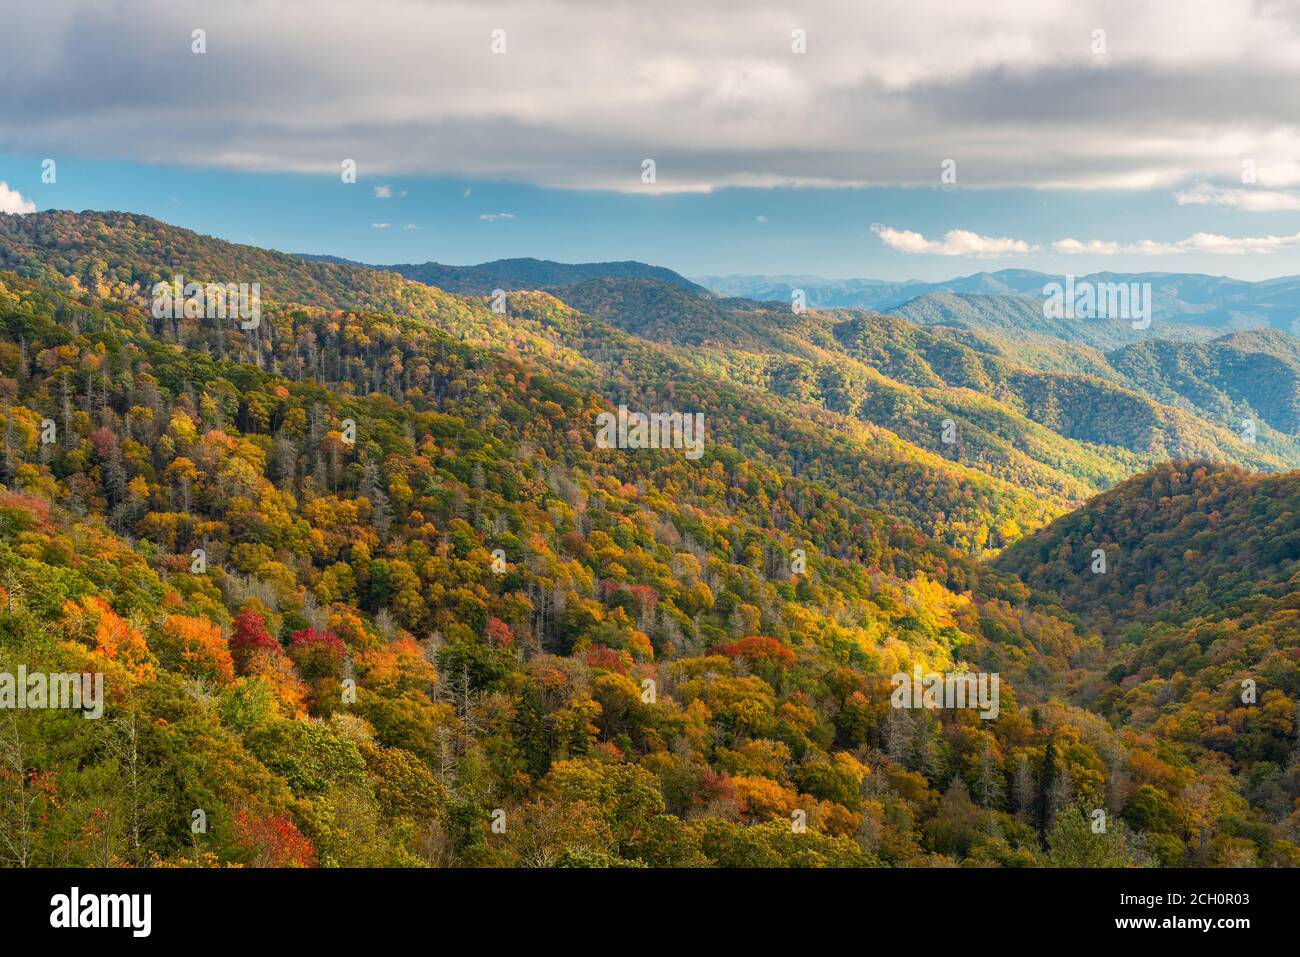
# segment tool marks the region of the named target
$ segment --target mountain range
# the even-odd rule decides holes
[[[974,297],[1027,297],[1042,306],[1045,285],[1066,282],[1066,276],[1019,269],[1006,269],[993,272],[981,272],[940,282],[907,281],[893,282],[865,279],[828,279],[812,276],[760,276],[744,275],[696,277],[695,282],[723,296],[790,302],[795,289],[802,289],[810,306],[866,309],[889,311],[925,296],[955,296],[967,303]],[[1254,282],[1198,274],[1100,272],[1074,277],[1075,284],[1091,283],[1151,284],[1155,320],[1221,329],[1243,329],[1267,326],[1295,333],[1298,327],[1293,325],[1300,317],[1300,275]]]
[[[568,264],[531,258],[506,259],[469,266],[450,266],[433,262],[374,266],[354,262],[336,257],[299,254],[305,259],[391,271],[410,279],[453,292],[478,295],[486,295],[499,288],[508,291],[524,289],[549,289],[597,278],[643,278],[701,292],[705,289],[669,269],[634,261]]]
[[[1174,321],[1137,338],[1082,341],[1027,310],[1003,312],[973,289],[923,291],[937,311],[826,306],[708,292],[642,264],[491,263],[480,267],[373,267],[228,243],[136,214],[85,211],[0,215],[0,671],[103,673],[106,721],[52,708],[21,712],[0,745],[23,774],[0,776],[0,858],[23,865],[520,866],[1300,866],[1300,773],[1295,701],[1300,692],[1300,343],[1282,331]],[[998,713],[891,707],[891,677],[914,670],[998,676]],[[621,411],[702,415],[702,454],[606,442],[596,423]],[[154,284],[179,276],[198,283],[258,283],[257,322],[158,306]]]

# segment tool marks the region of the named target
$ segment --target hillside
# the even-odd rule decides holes
[[[724,303],[679,287],[646,279],[623,280],[604,278],[551,289],[552,294],[573,308],[617,327],[635,336],[677,346],[726,345],[755,348],[765,341],[760,330],[751,329],[744,316],[729,302]]]
[[[657,406],[667,402],[706,413],[719,437],[756,456],[780,460],[786,469],[824,475],[860,504],[889,509],[922,530],[971,551],[981,551],[991,528],[1036,528],[1067,500],[1053,476],[1047,505],[998,475],[937,454],[940,445],[935,428],[926,429],[925,446],[911,444],[888,430],[835,411],[810,409],[798,394],[778,395],[719,377],[697,364],[692,349],[650,343],[580,314],[545,293],[512,293],[506,313],[492,312],[485,300],[452,295],[422,284],[359,267],[304,261],[298,257],[234,245],[129,214],[59,214],[0,219],[0,259],[21,264],[21,274],[44,278],[73,293],[127,299],[145,308],[152,283],[180,272],[188,279],[207,281],[260,281],[263,303],[301,302],[332,308],[376,308],[428,322],[463,342],[504,354],[523,355],[565,379],[580,382],[614,402],[649,397]],[[174,272],[161,258],[166,249],[178,258]]]
[[[579,309],[631,333],[670,346],[692,346],[685,358],[717,377],[843,414],[887,429],[913,445],[933,451],[1020,487],[1032,488],[1056,502],[1079,501],[1152,463],[1174,456],[1204,456],[1273,469],[1300,464],[1300,445],[1261,422],[1253,445],[1242,441],[1231,416],[1215,416],[1185,401],[1173,407],[1150,398],[1141,382],[1116,370],[1095,350],[1077,364],[1089,374],[1042,370],[1017,365],[1025,344],[993,351],[995,340],[944,328],[920,328],[888,315],[813,310],[800,315],[778,304],[739,299],[706,298],[648,281],[603,280],[555,290],[555,294]],[[957,449],[946,448],[938,424],[951,417],[961,438]],[[1059,358],[1070,347],[1042,339],[1046,359]]]
[[[308,303],[323,308],[357,308],[399,312],[435,321],[455,335],[464,335],[471,310],[466,303],[431,287],[405,281],[397,275],[350,264],[305,261],[300,257],[220,240],[166,224],[151,217],[129,213],[48,211],[24,216],[0,215],[0,268],[78,294],[85,293],[96,299],[128,300],[147,304],[153,284],[180,276],[183,281],[259,283],[263,303],[291,302]]]
[[[1288,436],[1300,435],[1300,340],[1270,328],[1232,333],[1204,343],[1143,343],[1130,345],[1107,356],[1112,367],[1132,381],[1140,381],[1150,393],[1164,402],[1207,411],[1223,420],[1257,420]]]
[[[508,291],[534,289],[547,289],[600,279],[646,279],[703,294],[706,290],[669,269],[633,261],[569,264],[526,258],[501,260],[470,266],[448,266],[433,262],[370,267],[395,272],[409,279],[452,292],[476,295],[486,295],[499,288]]]
[[[1129,481],[1002,553],[996,567],[1019,575],[1034,589],[1041,607],[1062,606],[1105,635],[1105,645],[1088,678],[1078,685],[1076,699],[1134,737],[1148,735],[1204,767],[1217,765],[1220,783],[1228,776],[1237,783],[1233,801],[1256,808],[1262,822],[1293,839],[1300,833],[1300,749],[1297,745],[1295,701],[1300,691],[1300,472],[1268,477],[1201,463],[1171,463]],[[1181,858],[1184,840],[1205,846],[1213,840],[1202,823],[1179,835],[1176,820],[1189,813],[1198,816],[1200,799],[1174,778],[1153,786],[1142,817],[1168,820],[1169,849]],[[1230,839],[1252,863],[1251,827]],[[1105,572],[1095,572],[1097,549],[1105,556]]]
[[[0,217],[0,254],[26,272],[0,272],[0,671],[99,671],[106,676],[103,721],[56,709],[25,711],[0,728],[0,756],[25,773],[0,775],[0,860],[18,865],[585,866],[1232,866],[1300,864],[1300,772],[1295,761],[1297,472],[1269,476],[1211,463],[1157,465],[1071,512],[1042,498],[1050,481],[1072,494],[1143,468],[1141,454],[1066,435],[1114,421],[1113,435],[1151,422],[1185,440],[1229,444],[1208,422],[1097,376],[1043,373],[1001,356],[992,340],[853,313],[787,311],[751,301],[701,299],[642,280],[603,279],[558,290],[511,293],[504,311],[392,275],[235,246],[134,216],[42,214],[36,224]],[[254,329],[203,315],[153,316],[145,290],[176,271],[194,279],[263,281],[263,313]],[[695,458],[679,450],[602,448],[596,418],[616,407],[702,411],[708,438]],[[890,675],[914,668],[1000,675],[999,713],[891,708]],[[959,449],[924,449],[921,424],[944,412],[961,421]],[[1094,546],[1112,555],[1105,582],[1078,580]],[[1250,339],[1237,347],[1284,355],[1287,342]],[[1104,837],[1089,837],[1095,808],[1110,816]],[[1245,677],[1258,682],[1257,702],[1237,704]],[[1010,543],[993,564],[971,556]]]
[[[319,262],[220,241],[129,214],[46,214],[5,218],[0,225],[0,261],[69,290],[145,303],[153,282],[179,274],[191,279],[254,277],[266,302],[305,302],[332,308],[380,309],[427,320],[462,341],[495,351],[527,355],[555,374],[581,382],[616,403],[632,396],[672,396],[703,411],[742,448],[782,458],[788,468],[829,470],[840,488],[863,506],[889,508],[920,529],[975,554],[998,547],[1067,507],[1168,456],[1202,456],[1276,470],[1300,462],[1300,446],[1261,418],[1254,445],[1240,441],[1238,419],[1181,399],[1171,406],[1152,401],[1144,383],[1117,372],[1103,381],[1014,368],[962,343],[955,352],[932,337],[924,349],[908,326],[846,313],[810,311],[799,317],[774,304],[711,297],[652,280],[604,278],[557,288],[582,314],[540,294],[512,294],[508,315],[488,309],[483,299],[456,296],[417,282],[353,265]],[[872,349],[846,348],[845,331],[857,327],[896,338],[890,349],[929,354],[935,362],[920,380],[899,374]],[[942,422],[953,420],[958,441],[945,444]],[[936,329],[935,336],[957,338],[958,332]],[[810,441],[816,453],[795,452]]]
[[[1233,466],[1168,464],[1126,482],[1008,549],[995,562],[996,567],[1014,573],[1032,587],[1060,597],[1062,606],[1109,634],[1120,634],[1129,624],[1160,621],[1181,625],[1195,618],[1244,608],[1268,595],[1287,596],[1300,581],[1300,472],[1255,476]],[[1089,573],[1094,548],[1107,550],[1107,573]]]
[[[940,325],[1010,335],[1028,333],[1080,344],[1104,351],[1153,339],[1195,340],[1207,339],[1215,335],[1211,329],[1189,323],[1176,323],[1155,319],[1148,329],[1134,330],[1130,320],[1109,318],[1071,319],[1044,315],[1044,300],[1041,295],[1005,294],[1000,295],[943,293],[926,294],[890,310],[891,314],[917,325]]]
[[[49,781],[29,825],[0,817],[6,835],[25,838],[22,863],[483,864],[897,864],[950,857],[1023,864],[1046,860],[1033,827],[1014,818],[1015,801],[978,782],[1045,759],[1048,735],[1073,736],[1068,710],[1032,724],[1004,686],[999,720],[979,729],[976,716],[890,718],[878,677],[914,662],[996,668],[1029,701],[1060,686],[1080,641],[1069,625],[1024,609],[1014,584],[815,483],[771,471],[721,445],[696,463],[667,452],[638,455],[595,449],[590,422],[604,400],[454,341],[408,317],[271,306],[260,329],[262,370],[244,332],[190,319],[164,337],[130,304],[94,305],[9,274],[0,283],[5,437],[0,515],[0,652],[7,667],[99,669],[107,674],[107,720],[92,723],[62,711],[31,713],[12,742]],[[809,838],[790,841],[791,809],[807,811]],[[199,837],[189,829],[191,808],[204,809],[209,830]],[[490,829],[497,807],[514,823],[501,840]],[[53,445],[40,442],[43,415],[60,429]],[[807,551],[807,572],[790,571],[793,548]]]

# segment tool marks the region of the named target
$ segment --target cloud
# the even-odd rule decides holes
[[[760,224],[765,224],[768,220],[767,215],[760,214],[755,217],[755,221]]]
[[[1000,0],[959,5],[947,0],[909,0],[905,16],[884,16],[859,0],[806,0],[793,18],[784,1],[754,0],[743,18],[722,17],[699,0],[657,0],[653,18],[637,3],[552,0],[542,4],[455,0],[374,4],[359,16],[350,0],[314,2],[310,29],[302,29],[302,4],[258,0],[202,8],[210,51],[201,58],[188,52],[196,6],[170,0],[69,0],[62,4],[25,3],[5,12],[5,57],[0,60],[0,139],[9,151],[261,170],[337,173],[342,157],[354,157],[364,176],[434,175],[643,192],[640,162],[655,156],[658,192],[740,185],[938,184],[942,158],[957,160],[962,188],[1011,185],[1179,189],[1198,180],[1237,175],[1241,159],[1253,158],[1263,175],[1300,157],[1300,16],[1294,4],[1256,0],[1156,0],[1121,6],[1107,0]],[[492,55],[490,32],[507,28],[509,53]],[[1106,29],[1108,56],[1092,54],[1092,31]],[[790,51],[793,27],[807,31],[807,54]],[[439,37],[439,56],[427,55],[430,36]],[[321,56],[329,49],[348,49],[347,57]]]
[[[25,214],[34,213],[37,207],[35,203],[26,199],[16,190],[11,190],[6,181],[0,181],[0,213],[17,214]]]
[[[385,199],[392,198],[393,194],[391,187],[387,185],[382,185],[374,187],[374,196],[378,199]]]
[[[514,214],[506,212],[498,213],[484,213],[479,216],[480,221],[495,222],[501,220],[512,220],[516,218]]]
[[[1233,238],[1204,232],[1199,232],[1178,244],[1179,248],[1183,249],[1222,254],[1237,254],[1251,252],[1268,253],[1284,248],[1300,245],[1300,232],[1290,235]]]
[[[1117,255],[1120,251],[1119,243],[1094,240],[1083,242],[1073,239],[1065,239],[1053,243],[1052,248],[1056,251],[1063,254]]]
[[[904,253],[983,258],[1021,255],[1029,253],[1039,248],[1017,239],[988,237],[966,230],[954,229],[947,232],[942,241],[926,239],[922,234],[913,231],[899,230],[880,224],[873,224],[871,229],[889,247]]]
[[[386,222],[382,223],[372,223],[372,228],[377,229],[386,229],[390,228],[391,224]]]
[[[1194,252],[1223,255],[1238,255],[1248,253],[1267,253],[1300,246],[1300,233],[1243,237],[1232,237],[1206,232],[1197,232],[1181,240],[1171,242],[1146,239],[1133,242],[1122,242],[1110,240],[1065,238],[1050,243],[1051,250],[1062,255],[1114,256],[1119,255],[1144,256],[1177,255]],[[1038,246],[1019,239],[990,237],[961,229],[950,229],[941,240],[932,240],[915,231],[895,229],[881,224],[873,224],[871,228],[886,246],[902,253],[977,258],[1020,256],[1037,251]]]
[[[1175,198],[1179,205],[1213,205],[1248,211],[1300,211],[1300,192],[1288,190],[1273,190],[1253,188],[1218,188],[1203,184],[1188,190],[1176,193]]]
[[[1052,243],[1052,250],[1065,255],[1173,255],[1191,252],[1231,255],[1247,253],[1269,253],[1282,249],[1300,246],[1300,233],[1289,235],[1272,235],[1253,237],[1231,237],[1203,232],[1197,232],[1182,240],[1174,242],[1143,240],[1132,243],[1123,243],[1095,240],[1083,242],[1073,239],[1065,239]]]

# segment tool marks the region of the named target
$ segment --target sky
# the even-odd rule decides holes
[[[6,38],[0,80],[0,211],[125,209],[238,242],[380,263],[437,261],[459,265],[518,255],[569,261],[639,259],[695,276],[737,273],[930,280],[1009,267],[1081,274],[1096,270],[1205,272],[1255,280],[1300,272],[1300,3],[1263,0],[1023,0],[996,2],[829,0],[708,4],[682,0],[531,0],[525,3],[303,0],[202,4],[176,0],[9,0],[0,16]]]

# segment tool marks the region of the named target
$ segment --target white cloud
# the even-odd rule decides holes
[[[880,224],[873,224],[871,229],[889,247],[904,253],[983,258],[1022,255],[1035,251],[1037,247],[1021,240],[989,237],[966,230],[954,229],[947,232],[942,241],[926,239],[921,233],[905,230],[899,230]]]
[[[1259,186],[1272,188],[1300,187],[1300,161],[1289,159],[1283,159],[1273,162],[1255,163],[1256,182]]]
[[[1119,255],[1146,256],[1177,255],[1192,252],[1225,255],[1264,253],[1300,246],[1300,234],[1233,237],[1205,232],[1198,232],[1178,241],[1160,241],[1147,239],[1126,243],[1110,240],[1065,238],[1050,243],[1051,250],[1062,255],[1114,256]],[[977,258],[1017,256],[1037,251],[1039,247],[1023,240],[990,237],[960,229],[949,230],[941,240],[932,240],[915,231],[895,229],[881,224],[873,224],[871,229],[890,248],[904,253]]]
[[[1190,252],[1233,255],[1252,252],[1265,253],[1300,245],[1300,233],[1291,235],[1248,237],[1232,237],[1202,232],[1197,232],[1182,240],[1171,242],[1144,240],[1132,243],[1094,240],[1083,242],[1073,239],[1065,239],[1052,243],[1053,250],[1064,255],[1172,255]]]
[[[1219,188],[1201,184],[1191,189],[1176,193],[1175,198],[1179,205],[1214,205],[1248,211],[1300,211],[1300,192],[1285,190],[1273,190],[1254,188]]]
[[[498,213],[485,213],[480,215],[479,219],[483,221],[494,222],[501,220],[512,220],[516,218],[514,214],[506,212]]]
[[[1056,251],[1063,254],[1079,254],[1114,255],[1120,252],[1119,243],[1094,240],[1083,242],[1073,239],[1065,239],[1053,243],[1052,247]]]
[[[391,187],[387,185],[382,185],[374,187],[374,197],[380,199],[385,199],[392,198],[393,194]]]
[[[1284,248],[1300,245],[1300,232],[1292,235],[1251,237],[1236,238],[1202,232],[1198,232],[1177,244],[1180,248],[1205,252],[1225,254],[1236,254],[1250,252],[1268,253]]]
[[[386,229],[390,228],[391,224],[386,222],[384,223],[372,223],[372,228],[377,229]]]
[[[963,188],[1006,185],[1161,188],[1235,174],[1242,158],[1256,161],[1261,185],[1276,187],[1300,151],[1294,92],[1300,82],[1300,19],[1293,4],[1255,0],[1153,0],[1119,7],[1110,0],[910,0],[899,16],[857,0],[804,0],[796,24],[807,31],[809,54],[791,54],[789,3],[754,0],[743,17],[718,16],[718,8],[692,0],[657,0],[651,17],[639,3],[553,0],[543,3],[455,0],[371,4],[361,16],[351,0],[317,0],[305,30],[301,4],[259,0],[203,7],[208,35],[241,38],[215,51],[222,70],[176,69],[177,58],[187,58],[195,6],[170,0],[69,0],[62,4],[20,4],[5,13],[5,57],[0,60],[0,139],[11,152],[83,154],[169,163],[337,174],[342,157],[356,157],[369,177],[430,174],[643,192],[639,163],[652,148],[661,192],[747,184],[938,184],[940,157],[957,159]],[[1092,30],[1106,28],[1109,60],[1100,66],[1091,50]],[[509,28],[509,54],[491,55],[490,30]],[[347,57],[321,56],[328,49],[347,49]]]
[[[35,203],[26,199],[16,190],[11,189],[5,181],[0,181],[0,213],[17,214],[27,214],[35,212],[37,207]]]

